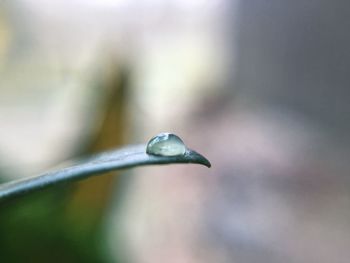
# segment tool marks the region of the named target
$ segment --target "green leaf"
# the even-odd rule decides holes
[[[150,155],[146,153],[146,145],[136,145],[134,146],[129,146],[121,149],[104,152],[86,159],[74,162],[70,166],[47,172],[43,174],[36,176],[13,181],[6,183],[0,185],[0,201],[37,190],[59,183],[64,182],[83,179],[95,174],[101,174],[109,171],[148,165],[183,163],[190,163],[201,164],[210,167],[211,165],[209,161],[202,155],[187,148],[185,154],[176,156],[162,156]]]

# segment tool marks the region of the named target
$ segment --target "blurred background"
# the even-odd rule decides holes
[[[146,142],[157,133],[169,131],[179,135],[188,146],[204,154],[212,162],[212,168],[184,165],[146,167],[95,177],[79,182],[56,186],[0,205],[0,257],[3,262],[120,262],[134,263],[265,262],[324,262],[347,263],[350,256],[350,137],[350,89],[350,2],[343,0],[328,1],[206,0],[183,1],[179,0],[69,0],[0,0],[0,178],[3,182],[36,174],[69,159],[128,144]]]

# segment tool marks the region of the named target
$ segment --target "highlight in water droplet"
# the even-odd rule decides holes
[[[154,155],[165,156],[177,156],[185,154],[186,150],[186,147],[184,143],[177,135],[169,133],[160,133],[154,137],[148,142],[146,150],[146,153]]]

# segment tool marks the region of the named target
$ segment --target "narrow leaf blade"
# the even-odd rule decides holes
[[[145,152],[146,145],[135,145],[116,150],[105,152],[86,159],[74,162],[73,164],[67,167],[47,172],[40,175],[13,181],[6,183],[0,185],[0,201],[9,198],[44,188],[58,183],[84,179],[92,175],[104,173],[109,171],[148,165],[183,163],[188,163],[201,164],[210,167],[211,165],[209,161],[202,155],[192,150],[188,149],[184,155],[176,156],[162,156],[150,155]]]

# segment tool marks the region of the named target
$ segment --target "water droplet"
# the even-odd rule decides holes
[[[149,154],[163,156],[174,156],[183,155],[186,151],[186,147],[183,142],[177,135],[169,133],[160,133],[154,137],[149,141],[147,145],[146,152]]]

